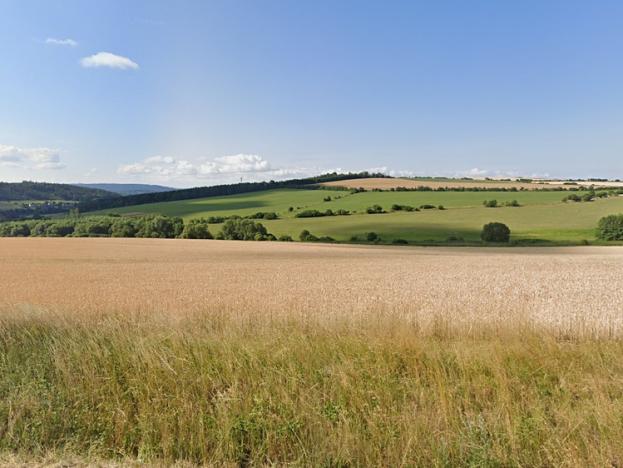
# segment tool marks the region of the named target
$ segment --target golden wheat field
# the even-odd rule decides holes
[[[0,240],[0,304],[5,307],[38,308],[82,314],[109,312],[140,312],[164,314],[179,318],[197,313],[230,314],[242,320],[251,316],[261,317],[267,322],[274,320],[302,320],[327,323],[362,320],[388,320],[408,323],[424,328],[443,321],[454,327],[530,325],[562,333],[616,336],[623,331],[623,247],[550,248],[429,248],[373,247],[287,243],[137,239],[94,239],[12,238]]]
[[[498,188],[529,190],[533,190],[541,188],[552,188],[552,184],[548,182],[523,182],[492,180],[461,180],[457,179],[453,180],[417,179],[389,178],[364,178],[362,179],[356,179],[327,182],[320,184],[325,186],[332,187],[363,188],[367,190],[379,189],[380,190],[387,190],[400,187],[410,188],[425,187],[429,187],[433,189],[442,188],[487,188],[491,189]],[[572,185],[565,185],[565,188],[578,187],[577,183]]]
[[[388,466],[619,466],[623,457],[623,248],[425,248],[226,241],[88,238],[7,238],[0,241],[0,465],[119,466]]]

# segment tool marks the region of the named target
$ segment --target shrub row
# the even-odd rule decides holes
[[[315,217],[336,216],[346,216],[352,214],[347,210],[341,209],[334,211],[330,209],[323,211],[313,209],[311,210],[305,210],[295,214],[295,218],[310,218]]]
[[[210,220],[203,218],[194,219],[184,222],[181,218],[156,215],[139,217],[122,217],[114,216],[92,216],[64,218],[56,220],[41,220],[21,221],[0,223],[0,237],[119,237],[209,239],[215,238],[209,229]],[[269,233],[263,225],[250,219],[237,218],[226,220],[221,232],[217,234],[216,238],[231,240],[276,240],[275,236]]]
[[[505,202],[504,203],[503,205],[499,204],[497,200],[493,199],[494,200],[486,200],[483,202],[483,206],[490,208],[495,208],[500,206],[513,207],[519,207],[521,206],[517,200],[513,200]]]
[[[607,198],[611,196],[618,196],[623,195],[623,189],[615,189],[617,190],[603,191],[595,192],[594,190],[590,190],[582,195],[574,194],[576,193],[565,196],[562,200],[564,202],[590,202],[598,198]]]

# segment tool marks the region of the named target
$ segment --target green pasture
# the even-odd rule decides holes
[[[445,242],[449,236],[461,237],[466,241],[477,241],[483,224],[493,221],[503,222],[511,228],[513,239],[549,243],[575,243],[595,239],[594,231],[599,219],[608,214],[623,213],[623,197],[613,197],[582,203],[563,203],[564,192],[521,191],[515,192],[461,192],[457,191],[437,192],[367,192],[352,194],[344,191],[282,189],[229,196],[140,205],[104,211],[108,213],[129,214],[160,214],[188,219],[213,216],[248,215],[258,212],[276,212],[281,219],[263,222],[274,235],[291,235],[294,239],[305,228],[317,236],[329,236],[341,241],[348,241],[354,236],[362,237],[368,232],[375,231],[385,242],[400,239],[416,242]],[[422,210],[418,212],[399,212],[370,215],[365,213],[366,208],[377,203],[389,212],[392,204],[418,206],[426,204],[445,206],[445,210]],[[294,218],[297,212],[310,209],[329,210],[347,209],[354,213],[349,216],[340,216],[313,218]],[[516,199],[522,207],[484,208],[482,202],[495,198],[500,204]],[[213,232],[219,231],[219,225],[214,225]],[[331,201],[322,201],[326,197],[331,197]]]

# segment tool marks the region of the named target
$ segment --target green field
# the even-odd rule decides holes
[[[123,214],[160,214],[188,219],[200,217],[237,215],[245,216],[258,212],[276,212],[281,219],[263,222],[272,234],[297,236],[304,228],[319,236],[330,236],[340,241],[347,241],[353,236],[362,237],[365,233],[373,231],[379,234],[384,241],[390,242],[395,239],[403,239],[414,242],[445,242],[449,236],[462,237],[466,242],[478,241],[483,224],[493,221],[503,222],[511,228],[512,239],[548,243],[575,243],[595,240],[595,226],[602,216],[623,212],[623,197],[613,197],[582,203],[565,203],[561,201],[565,194],[561,192],[531,191],[507,192],[414,191],[408,192],[365,192],[352,194],[344,191],[280,189],[238,195],[139,205],[109,210],[104,212]],[[426,204],[445,206],[445,210],[424,210],[417,212],[397,212],[371,215],[365,213],[366,208],[377,203],[389,212],[392,204],[418,206]],[[354,213],[349,216],[338,216],[315,218],[294,218],[295,213],[306,209],[331,210],[346,209]],[[522,207],[485,208],[481,203],[494,198],[501,204],[516,199]],[[213,231],[218,232],[220,226],[215,224]],[[331,201],[322,201],[330,195]]]

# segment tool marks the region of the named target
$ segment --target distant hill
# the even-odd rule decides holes
[[[149,193],[156,193],[177,190],[175,188],[157,185],[145,184],[134,184],[112,183],[93,183],[91,184],[79,183],[73,185],[80,187],[84,187],[103,190],[115,193],[123,196],[144,194]]]
[[[17,183],[0,182],[0,201],[21,201],[25,200],[42,201],[66,201],[85,202],[118,197],[118,194],[104,190],[78,186],[67,184],[62,184],[39,182],[24,181]]]
[[[187,189],[179,189],[163,192],[124,196],[111,199],[104,199],[82,202],[79,207],[83,212],[107,209],[142,204],[202,198],[214,196],[221,196],[283,188],[311,188],[324,182],[373,177],[377,178],[388,177],[382,174],[364,172],[356,173],[338,173],[334,172],[317,176],[304,178],[279,181],[259,182],[245,182],[232,184],[198,187]]]
[[[0,182],[0,221],[33,218],[66,212],[82,203],[95,203],[122,197],[115,193],[104,190],[85,187],[79,187],[74,185],[25,181],[17,183]]]

